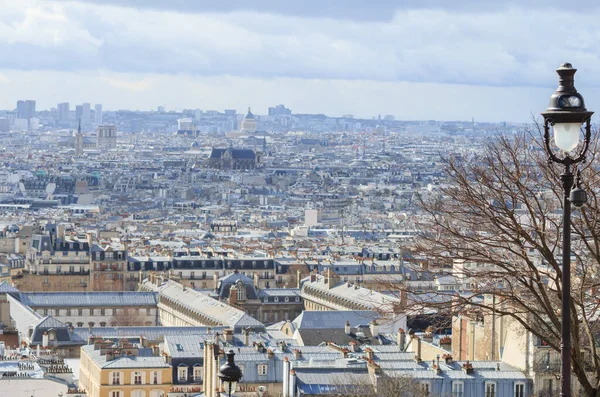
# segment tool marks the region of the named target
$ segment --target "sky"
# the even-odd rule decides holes
[[[256,114],[267,114],[267,108],[281,103],[298,113],[352,114],[364,118],[389,114],[405,120],[467,120],[526,122],[545,108],[557,84],[556,68],[565,61],[577,67],[576,84],[591,111],[600,107],[600,26],[596,17],[600,4],[586,0],[564,7],[565,1],[547,0],[504,2],[481,0],[312,0],[294,1],[264,0],[91,0],[83,1],[0,0],[0,93],[0,108],[13,109],[18,99],[36,99],[38,109],[47,109],[61,102],[103,104],[105,109],[154,109],[161,104],[168,109],[244,110],[250,105]]]

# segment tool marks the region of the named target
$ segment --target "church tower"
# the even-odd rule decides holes
[[[77,133],[75,134],[74,145],[75,152],[75,156],[79,156],[83,155],[84,144],[83,141],[83,135],[81,132],[81,120],[80,118]]]

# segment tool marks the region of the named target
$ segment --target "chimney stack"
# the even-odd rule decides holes
[[[346,321],[345,326],[345,333],[346,335],[350,335],[351,333],[351,326],[349,321]]]
[[[401,351],[403,351],[405,347],[406,341],[406,334],[404,330],[405,329],[400,328],[398,331],[397,338],[397,343]]]
[[[373,320],[370,324],[370,330],[373,337],[377,338],[379,335],[379,325],[378,325],[376,320]]]
[[[233,330],[231,329],[225,329],[224,332],[225,341],[229,343],[232,343],[233,341]]]

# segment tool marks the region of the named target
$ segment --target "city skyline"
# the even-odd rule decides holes
[[[436,0],[422,5],[407,1],[398,6],[386,1],[374,1],[368,9],[355,2],[332,2],[321,9],[314,1],[301,8],[262,1],[249,6],[231,0],[218,6],[200,2],[170,2],[168,6],[158,2],[112,1],[101,6],[90,2],[28,1],[24,6],[6,3],[0,27],[4,32],[0,44],[6,55],[0,74],[0,84],[5,95],[0,107],[9,108],[21,97],[36,98],[40,109],[49,108],[59,102],[105,104],[106,109],[149,109],[166,104],[168,108],[235,109],[241,112],[249,105],[258,109],[282,102],[299,113],[325,113],[334,116],[350,113],[367,118],[375,114],[392,114],[399,119],[478,120],[528,122],[555,86],[552,70],[567,60],[583,71],[580,86],[591,108],[600,102],[600,83],[593,72],[600,62],[591,45],[598,30],[589,11],[580,6],[568,12],[557,12],[558,2],[498,5],[461,1],[451,9]],[[573,33],[556,35],[555,26],[582,26]],[[553,52],[538,44],[552,39]]]

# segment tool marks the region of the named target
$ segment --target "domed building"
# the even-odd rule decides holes
[[[299,289],[285,288],[270,288],[262,289],[258,288],[258,284],[260,277],[259,273],[254,273],[252,278],[236,270],[231,273],[215,280],[215,290],[212,296],[217,299],[245,311],[256,319],[266,324],[271,324],[276,322],[294,318],[301,313],[304,308],[304,304],[301,298]]]
[[[249,106],[248,111],[243,120],[241,124],[241,131],[252,133],[256,132],[257,128],[257,122],[254,115],[252,113],[250,108]]]

